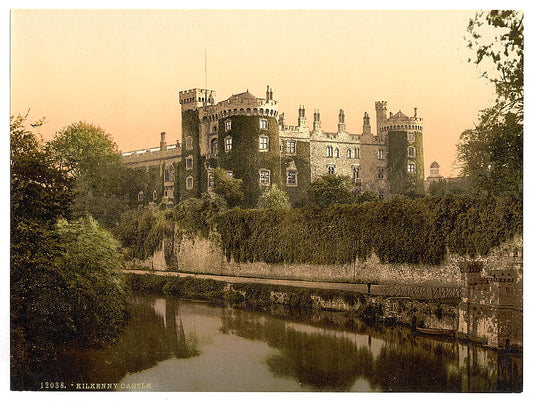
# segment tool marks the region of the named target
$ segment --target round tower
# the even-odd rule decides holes
[[[272,89],[268,88],[267,93],[267,98],[257,98],[249,92],[234,95],[225,101],[221,102],[218,114],[218,165],[224,169],[235,178],[243,180],[244,206],[255,207],[259,198],[264,191],[270,189],[273,184],[280,186],[280,146],[277,102],[271,98]]]

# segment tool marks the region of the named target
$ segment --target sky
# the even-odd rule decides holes
[[[457,143],[462,130],[474,127],[480,110],[491,105],[494,99],[493,85],[481,76],[482,71],[467,59],[473,55],[466,47],[466,28],[475,11],[254,10],[11,10],[11,114],[30,112],[30,121],[45,117],[47,122],[40,130],[45,141],[53,138],[54,133],[75,122],[84,121],[101,127],[111,134],[121,152],[158,146],[160,133],[165,130],[168,144],[181,138],[181,124],[178,91],[205,86],[217,92],[216,101],[247,90],[259,97],[264,97],[267,84],[273,88],[274,96],[289,125],[296,125],[298,105],[305,105],[309,124],[315,107],[320,110],[323,130],[336,131],[339,108],[345,109],[347,131],[361,134],[363,113],[370,113],[372,129],[375,133],[375,101],[386,100],[390,112],[401,111],[412,117],[415,106],[424,121],[424,153],[426,176],[431,162],[438,161],[444,177],[458,175],[454,169]]]

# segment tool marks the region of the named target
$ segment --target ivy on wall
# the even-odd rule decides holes
[[[423,194],[424,190],[423,186],[424,176],[423,151],[423,144],[422,133],[418,132],[415,133],[415,142],[409,143],[406,131],[390,131],[388,134],[388,162],[391,194]],[[408,158],[408,146],[414,146],[416,153],[415,158]],[[415,162],[415,173],[409,173],[407,167],[409,161]]]
[[[245,198],[245,207],[255,207],[258,199],[263,191],[263,187],[259,183],[259,168],[270,169],[270,178],[271,184],[281,185],[280,178],[280,164],[278,124],[275,118],[263,116],[230,116],[219,121],[218,134],[219,132],[218,144],[219,166],[226,170],[232,170],[235,178],[242,179]],[[268,151],[259,151],[259,135],[269,137],[269,146]],[[232,139],[232,151],[225,152],[225,138],[229,134]],[[268,123],[268,129],[260,129],[260,119],[266,119]],[[231,120],[231,129],[226,133],[225,124],[226,120]]]
[[[294,207],[304,206],[306,204],[307,196],[307,189],[311,183],[310,150],[310,142],[296,140],[296,154],[286,154],[281,157],[281,176],[282,188],[289,196],[289,200]],[[287,169],[292,160],[293,161],[298,173],[297,174],[297,186],[287,185]]]
[[[412,199],[315,209],[298,209],[286,211],[256,210],[230,210],[217,218],[217,230],[221,237],[222,247],[227,258],[233,258],[236,262],[299,263],[330,264],[345,264],[368,258],[373,251],[383,263],[406,263],[439,265],[444,259],[447,252],[470,256],[485,255],[494,247],[522,232],[522,200],[515,198],[497,198],[477,199],[468,197]]]

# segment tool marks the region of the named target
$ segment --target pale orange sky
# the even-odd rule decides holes
[[[13,10],[12,14],[11,59],[11,114],[24,113],[31,108],[30,118],[36,120],[44,116],[48,122],[40,131],[49,140],[57,130],[81,120],[98,125],[111,134],[122,151],[158,146],[160,131],[167,131],[167,142],[174,142],[181,136],[181,125],[178,92],[185,89],[205,86],[204,53],[207,49],[208,87],[217,91],[217,102],[247,89],[258,97],[264,97],[266,86],[270,85],[288,124],[296,124],[298,104],[305,105],[309,124],[315,107],[320,109],[323,130],[336,131],[338,110],[344,108],[348,132],[362,132],[362,117],[365,111],[370,114],[373,132],[375,128],[374,101],[388,100],[389,111],[412,115],[414,106],[424,121],[424,151],[426,176],[432,161],[438,160],[443,176],[455,175],[452,169],[459,135],[463,130],[474,127],[479,111],[492,103],[494,88],[468,60],[469,54],[464,38],[468,21],[475,11],[281,11],[55,10]]]

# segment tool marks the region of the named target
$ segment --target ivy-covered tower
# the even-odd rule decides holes
[[[266,98],[257,98],[248,91],[234,95],[222,103],[223,109],[219,111],[220,115],[218,121],[218,165],[226,170],[228,174],[243,181],[243,188],[245,197],[244,204],[248,207],[255,207],[261,194],[275,184],[280,186],[280,158],[279,135],[277,102],[272,99],[272,89],[267,88]]]
[[[213,190],[213,183],[212,173],[214,168],[221,167],[226,170],[228,175],[242,180],[246,207],[255,207],[258,199],[264,190],[270,188],[272,184],[280,185],[280,163],[278,113],[278,104],[273,98],[273,89],[267,86],[266,98],[258,98],[248,91],[234,95],[227,99],[215,104],[215,91],[197,88],[179,92],[182,120],[182,158],[178,175],[180,199],[200,196],[203,192]]]
[[[411,118],[400,111],[393,115],[391,112],[388,118],[384,119],[383,114],[386,110],[386,102],[376,102],[377,128],[378,136],[383,137],[387,146],[387,163],[389,174],[390,194],[411,194],[424,192],[424,169],[423,146],[423,127],[422,118],[418,117],[417,112],[417,108],[414,108],[414,114]]]

